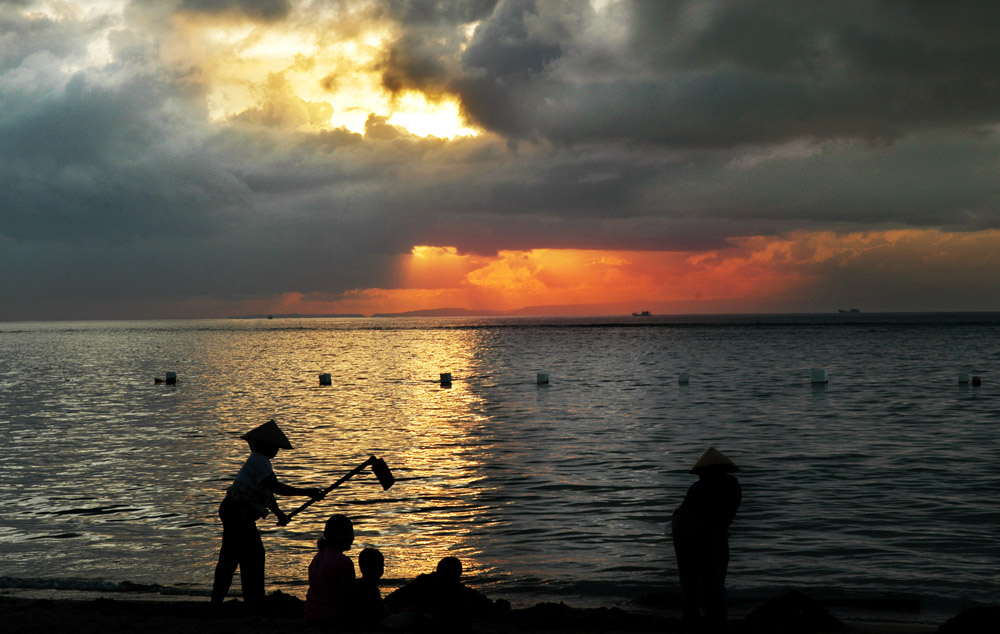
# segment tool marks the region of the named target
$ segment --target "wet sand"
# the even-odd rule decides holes
[[[37,599],[0,596],[0,621],[3,631],[11,633],[148,634],[240,634],[309,633],[319,631],[302,620],[302,601],[295,597],[278,593],[269,596],[266,612],[251,615],[239,601],[231,600],[220,608],[211,606],[206,600],[151,600],[147,598]],[[858,633],[927,634],[937,631],[948,619],[929,621],[930,616],[891,606],[873,609],[863,604],[826,609],[801,596],[776,598],[757,606],[734,606],[729,630],[733,632],[795,632],[846,631]],[[502,611],[498,615],[469,624],[462,631],[485,634],[504,634],[518,632],[589,632],[642,634],[656,632],[686,632],[674,609],[652,609],[646,606],[623,610],[616,608],[575,608],[561,604],[544,603],[531,607]],[[986,630],[941,628],[942,632],[997,631],[993,620]],[[989,618],[995,620],[1000,608],[987,608]],[[421,631],[439,631],[443,628],[430,627]]]

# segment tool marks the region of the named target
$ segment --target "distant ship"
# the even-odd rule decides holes
[[[632,315],[637,317],[640,316],[646,317],[644,316],[651,316],[651,315],[650,311],[646,310],[644,310],[640,312],[633,312]]]
[[[848,310],[846,309],[838,309],[839,314],[840,313],[858,313],[861,311],[860,310],[856,308],[852,308]]]

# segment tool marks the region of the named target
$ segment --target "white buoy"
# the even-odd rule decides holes
[[[322,386],[328,386],[332,385],[332,381],[331,374],[327,373],[319,374],[319,384]]]
[[[168,371],[170,372],[166,372],[165,380],[165,384],[172,385],[176,384],[177,377],[176,372]]]
[[[680,373],[678,377],[678,383],[681,385],[688,385],[689,383],[689,375],[686,373]]]
[[[811,369],[811,383],[816,384],[823,384],[828,383],[828,373],[826,369]]]
[[[548,373],[537,373],[537,377],[536,377],[538,385],[545,385],[549,384],[549,377]]]
[[[968,373],[960,373],[958,376],[958,383],[961,384],[967,384],[970,382],[970,378]]]
[[[452,377],[451,373],[440,373],[440,382],[442,386],[450,386],[452,382]]]

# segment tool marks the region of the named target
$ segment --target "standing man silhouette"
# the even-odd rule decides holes
[[[710,446],[689,472],[700,477],[688,490],[683,502],[672,514],[671,530],[684,602],[683,621],[690,625],[697,625],[703,613],[705,624],[714,629],[725,627],[727,616],[725,578],[729,561],[729,528],[741,503],[742,491],[738,480],[730,474],[739,470],[735,463],[715,448]]]
[[[211,600],[213,604],[222,604],[229,590],[236,568],[240,569],[244,601],[249,605],[258,605],[264,598],[265,551],[255,520],[265,517],[269,510],[275,513],[280,527],[288,523],[288,519],[279,506],[273,494],[307,496],[315,499],[323,495],[319,488],[298,488],[278,481],[270,462],[280,449],[292,449],[291,443],[273,419],[240,437],[248,442],[251,453],[235,478],[219,508],[219,514],[223,524],[223,538],[215,573]]]

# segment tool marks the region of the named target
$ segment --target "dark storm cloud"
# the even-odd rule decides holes
[[[611,4],[595,14],[589,4],[521,1],[498,4],[478,25],[458,64],[406,65],[406,59],[452,59],[430,46],[421,49],[420,26],[402,29],[400,53],[387,64],[395,88],[431,85],[459,95],[464,112],[476,123],[513,140],[552,142],[588,158],[584,161],[568,160],[563,152],[549,151],[543,163],[492,187],[490,209],[511,209],[538,218],[542,228],[555,218],[646,217],[661,247],[670,248],[698,233],[676,228],[701,220],[701,244],[740,232],[778,233],[791,227],[937,226],[989,228],[999,223],[997,188],[990,184],[998,168],[995,125],[1000,121],[1000,25],[1000,5],[984,2],[945,6],[932,3],[765,3],[635,2]],[[784,156],[782,149],[760,162],[753,156],[799,142],[813,145],[807,156]],[[621,33],[608,35],[601,22],[617,23]],[[684,155],[680,162],[670,161],[671,152]],[[435,30],[446,30],[446,21],[437,20]],[[610,151],[616,145],[633,151]]]
[[[261,101],[222,122],[207,118],[210,70],[178,53],[186,40],[172,31],[171,12],[210,17],[209,23],[313,24],[323,34],[352,26],[309,13],[318,3],[209,1],[132,2],[118,24],[96,14],[68,19],[25,15],[14,2],[0,3],[0,292],[8,306],[53,297],[103,299],[206,296],[221,299],[264,297],[288,291],[327,293],[392,285],[391,259],[421,243],[489,254],[502,249],[558,248],[692,250],[723,248],[732,236],[773,235],[804,229],[853,231],[907,227],[974,230],[1000,227],[1000,6],[993,3],[764,3],[612,2],[595,8],[584,2],[385,2],[351,19],[391,20],[391,41],[377,64],[383,85],[393,91],[420,90],[434,98],[454,94],[470,121],[494,133],[451,141],[415,137],[373,112],[362,134],[308,126],[329,117],[329,103],[305,101],[293,93],[288,75],[276,71],[258,84]],[[86,58],[103,32],[114,61],[87,66]],[[836,266],[818,273],[835,278]]]
[[[572,31],[580,26],[579,12],[591,13],[585,3],[550,2],[539,5],[531,0],[513,0],[499,3],[482,2],[456,3],[447,11],[442,11],[437,3],[418,3],[423,11],[391,11],[399,21],[401,34],[394,42],[382,64],[383,83],[389,90],[418,89],[434,93],[451,92],[461,97],[463,112],[477,124],[510,137],[521,138],[529,136],[531,129],[521,123],[520,115],[531,105],[516,106],[510,100],[529,97],[531,85],[527,77],[541,74],[547,64],[559,58],[563,44],[572,42]],[[463,50],[465,35],[462,29],[471,22],[478,22],[474,37]]]
[[[104,20],[98,19],[81,24],[77,23],[67,23],[41,17],[27,21],[14,10],[23,3],[0,2],[0,72],[4,69],[15,69],[24,64],[35,65],[45,63],[45,59],[28,59],[33,55],[39,55],[50,58],[60,59],[85,53],[87,46],[94,31],[104,26]]]
[[[481,0],[466,2],[447,2],[436,0],[410,0],[384,4],[383,9],[387,18],[400,25],[400,34],[391,44],[380,64],[383,86],[394,92],[406,89],[418,89],[433,95],[443,94],[460,69],[458,64],[466,37],[462,26],[490,17],[495,9],[498,0]]]
[[[397,0],[382,4],[387,16],[406,25],[419,27],[445,25],[450,26],[465,24],[477,21],[488,17],[499,3],[499,0],[466,0],[462,1],[436,0]]]
[[[112,89],[91,85],[81,74],[69,80],[63,92],[15,113],[9,110],[0,128],[0,155],[6,168],[0,172],[0,234],[26,240],[91,240],[102,243],[128,240],[135,236],[211,233],[214,216],[227,212],[240,196],[205,160],[178,160],[162,147],[171,132],[157,116],[165,98],[161,85],[148,78],[138,78]]]
[[[462,56],[462,64],[476,73],[480,71],[491,77],[501,77],[538,74],[551,62],[559,57],[562,52],[559,41],[570,39],[572,25],[561,23],[554,33],[538,32],[530,28],[529,23],[532,17],[539,18],[537,5],[529,0],[505,2],[490,18],[478,27],[474,38]]]
[[[661,68],[662,79],[701,75],[700,81],[712,90],[697,91],[683,112],[695,112],[714,91],[723,105],[715,110],[716,120],[732,144],[759,140],[746,134],[755,123],[768,129],[766,137],[776,141],[808,134],[818,137],[894,138],[911,131],[959,125],[991,124],[997,120],[996,98],[1000,95],[1000,39],[989,25],[1000,26],[1000,4],[984,2],[960,3],[951,12],[933,3],[886,2],[822,4],[810,3],[723,4],[719,12],[680,3],[636,3],[633,17],[635,29],[630,49],[652,68]],[[668,131],[653,136],[669,143],[675,136]],[[766,101],[776,106],[771,116],[759,106]]]
[[[181,0],[178,7],[183,11],[213,15],[226,14],[240,14],[255,19],[267,22],[283,19],[288,15],[291,7],[288,0]]]
[[[480,22],[457,67],[441,49],[439,39],[421,38],[422,24],[406,25],[393,55],[386,61],[386,84],[395,88],[433,84],[460,95],[465,111],[476,123],[508,136],[566,143],[614,141],[689,146],[782,142],[805,136],[820,138],[896,139],[911,132],[949,126],[987,125],[997,121],[1000,98],[1000,5],[987,1],[945,6],[934,3],[778,3],[635,2],[611,5],[598,15],[585,3],[517,1],[501,3]],[[602,21],[617,20],[627,32],[615,43],[593,37]],[[434,29],[447,30],[440,20]]]

